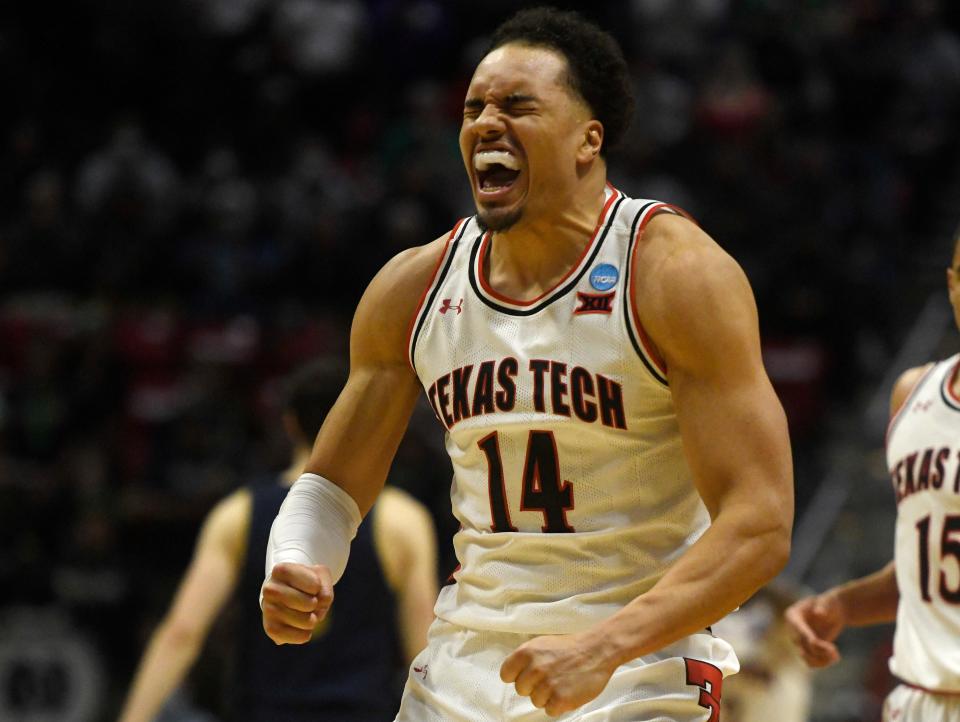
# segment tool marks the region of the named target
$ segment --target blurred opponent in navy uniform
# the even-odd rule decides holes
[[[192,560],[169,611],[152,636],[123,709],[120,722],[136,722],[154,719],[195,662],[211,627],[232,597],[238,598],[240,622],[235,632],[238,658],[227,688],[229,718],[251,722],[347,720],[362,722],[392,719],[399,704],[397,678],[425,644],[437,591],[435,542],[432,521],[426,509],[406,493],[389,487],[360,528],[351,548],[355,561],[336,587],[334,607],[306,646],[277,646],[263,633],[257,596],[263,577],[263,559],[270,528],[291,483],[299,476],[318,430],[346,375],[338,363],[322,362],[299,371],[288,384],[282,418],[293,445],[291,465],[275,483],[245,486],[221,501],[205,519]]]

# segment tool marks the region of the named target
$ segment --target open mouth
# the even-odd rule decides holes
[[[488,150],[479,152],[474,155],[474,165],[477,175],[478,188],[483,195],[496,194],[508,190],[515,182],[520,174],[520,165],[518,159],[512,153],[502,150]]]

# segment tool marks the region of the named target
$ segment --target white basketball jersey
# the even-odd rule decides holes
[[[510,300],[491,288],[483,273],[492,240],[471,217],[457,224],[411,326],[410,360],[446,433],[446,446],[454,468],[451,505],[462,527],[453,540],[460,565],[453,584],[444,588],[435,610],[440,618],[466,627],[532,634],[574,632],[607,617],[650,588],[664,572],[707,528],[710,518],[690,478],[665,371],[651,354],[631,301],[632,277],[645,271],[630,264],[636,240],[651,217],[672,208],[656,201],[630,199],[610,186],[596,229],[580,260],[554,288],[532,301]]]
[[[935,365],[924,375],[891,423],[887,439],[887,460],[897,500],[895,559],[897,582],[900,594],[891,671],[905,682],[933,691],[960,693],[960,401],[950,388],[960,366],[960,354]]]

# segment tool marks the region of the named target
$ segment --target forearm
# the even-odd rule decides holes
[[[616,666],[664,647],[690,634],[701,631],[738,607],[781,570],[789,555],[789,528],[776,524],[764,524],[767,518],[759,510],[746,507],[719,515],[700,539],[685,552],[652,588],[595,628],[600,638],[607,640]]]
[[[164,625],[157,629],[150,642],[138,669],[120,717],[120,722],[149,722],[156,717],[175,688],[180,685],[199,654],[200,642],[187,636],[175,634],[168,625]]]
[[[894,562],[890,562],[887,566],[875,573],[846,583],[824,592],[824,596],[832,596],[839,604],[842,611],[843,621],[847,626],[866,626],[892,622],[896,619],[899,597]]]

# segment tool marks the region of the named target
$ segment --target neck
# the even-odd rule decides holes
[[[290,466],[282,473],[281,478],[283,485],[290,486],[298,479],[307,463],[311,454],[312,449],[309,445],[301,444],[294,448]]]
[[[599,174],[592,178],[587,178],[567,200],[555,203],[543,214],[531,214],[506,231],[494,232],[486,262],[488,266],[485,270],[490,284],[500,292],[517,299],[533,298],[550,289],[579,261],[585,248],[593,236],[605,199],[606,178]]]

